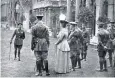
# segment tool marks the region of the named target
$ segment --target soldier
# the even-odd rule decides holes
[[[107,43],[107,49],[109,56],[110,67],[112,67],[112,54],[114,50],[113,43],[112,42],[114,38],[113,31],[111,26],[108,26],[109,38],[108,42]]]
[[[105,23],[100,22],[99,25],[99,31],[97,35],[98,35],[98,45],[97,46],[99,59],[100,67],[99,71],[102,72],[103,71],[107,71],[107,63],[105,58],[107,50],[106,44],[107,44],[109,37],[108,31],[103,28],[104,24]],[[103,70],[103,66],[104,64],[104,68]]]
[[[22,23],[19,23],[18,25],[18,29],[15,30],[11,39],[10,44],[11,44],[14,37],[15,36],[16,36],[15,38],[14,45],[15,51],[14,52],[14,56],[15,54],[14,60],[16,60],[17,50],[18,52],[18,61],[20,61],[20,52],[23,45],[23,41],[25,38],[25,33],[23,29],[22,31]]]
[[[90,37],[88,31],[87,31],[84,23],[82,29],[83,33],[82,31],[83,41],[83,49],[82,56],[85,61],[86,61],[87,51],[88,45],[90,41]]]
[[[113,54],[113,67],[115,67],[115,22],[111,22],[111,26],[113,31],[112,30],[113,36],[113,41],[112,39],[113,47],[113,51],[114,49]]]
[[[44,63],[46,72],[46,76],[50,75],[48,68],[48,62],[47,58],[48,54],[49,42],[49,35],[47,27],[46,27],[42,21],[42,17],[44,16],[39,16],[41,15],[37,16],[37,19],[38,21],[35,26],[32,27],[32,36],[31,49],[35,51],[34,52],[36,58],[36,62],[37,70],[35,75],[38,76],[42,76],[42,71],[41,70],[43,66],[42,65],[44,61]]]
[[[82,34],[81,33],[77,27],[76,28],[76,23],[74,22],[70,22],[71,26],[71,30],[72,29],[69,36],[69,42],[70,48],[70,52],[72,67],[73,71],[75,71],[75,68],[78,61],[78,65],[79,67],[77,68],[81,68],[81,64],[80,55],[80,49],[79,42],[81,39]]]

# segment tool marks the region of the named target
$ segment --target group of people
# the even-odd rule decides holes
[[[58,40],[55,44],[57,49],[55,50],[57,50],[56,55],[56,64],[55,68],[56,67],[55,71],[58,73],[66,73],[70,72],[70,65],[71,65],[73,71],[75,71],[75,68],[79,68],[80,70],[81,66],[81,60],[83,60],[83,58],[86,62],[87,50],[90,39],[89,33],[88,32],[85,27],[85,24],[83,24],[82,30],[79,28],[76,22],[68,22],[65,20],[60,20],[61,26],[61,28],[59,33],[58,36],[57,34]],[[68,27],[66,26],[69,26],[70,30],[71,31],[68,31]],[[70,63],[69,59],[71,60],[71,64],[69,65],[69,61]],[[81,54],[81,59],[80,57]]]
[[[114,68],[115,66],[115,31],[114,33],[115,30],[113,30],[114,25],[112,21],[112,25],[110,26],[109,24],[107,28],[105,28],[105,26],[106,24],[102,22],[99,22],[99,31],[97,35],[98,37],[98,43],[97,47],[99,59],[100,69],[99,70],[100,72],[104,71],[108,71],[107,68],[107,61],[106,56],[108,52],[109,57],[110,67],[112,67],[114,65]],[[113,56],[114,54],[114,64],[113,63],[113,58],[112,60]]]
[[[66,73],[70,72],[70,65],[69,60],[71,60],[71,67],[74,72],[76,67],[80,69],[81,67],[81,60],[83,60],[83,58],[86,62],[86,60],[88,45],[90,41],[90,37],[88,32],[86,29],[85,24],[82,25],[82,29],[79,28],[76,22],[68,22],[65,20],[60,20],[60,31],[57,36],[58,39],[56,43],[55,44],[56,48],[55,55],[56,58],[55,63],[56,61],[55,69],[56,73]],[[47,27],[42,21],[43,16],[39,15],[37,17],[36,15],[37,21],[37,22],[31,29],[32,38],[31,43],[31,50],[35,52],[34,53],[36,58],[36,71],[35,75],[38,76],[42,76],[42,71],[45,70],[46,72],[46,76],[49,76],[50,74],[48,66],[48,59],[47,59],[49,47],[50,45],[49,36],[49,32]],[[106,51],[108,51],[110,58],[109,56],[110,62],[111,67],[112,65],[112,57],[113,49],[114,49],[110,44],[114,38],[113,37],[110,33],[103,28],[104,24],[99,24],[100,30],[98,34],[99,43],[97,49],[98,47],[98,53],[100,60],[100,71],[103,71],[103,64],[105,68],[104,70],[107,70],[106,62],[105,58],[106,54]],[[20,22],[18,25],[19,28],[15,30],[10,42],[11,44],[14,37],[16,35],[14,43],[15,50],[14,54],[15,54],[14,60],[16,60],[17,50],[18,52],[18,59],[20,62],[20,51],[22,47],[24,38],[25,38],[25,33],[21,28],[22,24]],[[69,27],[69,31],[68,29]],[[107,45],[109,46],[106,46]]]

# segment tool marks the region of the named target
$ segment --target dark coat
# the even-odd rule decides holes
[[[32,28],[32,38],[31,45],[31,49],[35,51],[48,51],[49,43],[49,35],[47,27],[44,25],[42,21],[40,21],[33,27]]]
[[[14,45],[23,45],[23,39],[25,39],[25,32],[22,30],[20,30],[16,29],[13,34],[12,38],[12,40],[14,36],[16,36],[14,41]]]

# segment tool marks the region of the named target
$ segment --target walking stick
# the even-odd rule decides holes
[[[9,59],[10,61],[10,57],[11,49],[11,45],[10,43],[10,48],[9,55]]]

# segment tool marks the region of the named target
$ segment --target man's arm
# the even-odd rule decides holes
[[[23,31],[22,39],[25,39],[25,32]]]
[[[49,33],[47,28],[46,30],[46,40],[48,44],[49,47],[50,44],[49,37]]]
[[[34,36],[32,36],[31,43],[31,50],[34,50],[35,47]]]
[[[31,41],[31,50],[34,50],[35,46],[34,35],[34,29],[32,28],[31,32],[32,36]]]
[[[24,36],[23,39],[25,39],[25,33],[24,31],[23,36]]]

